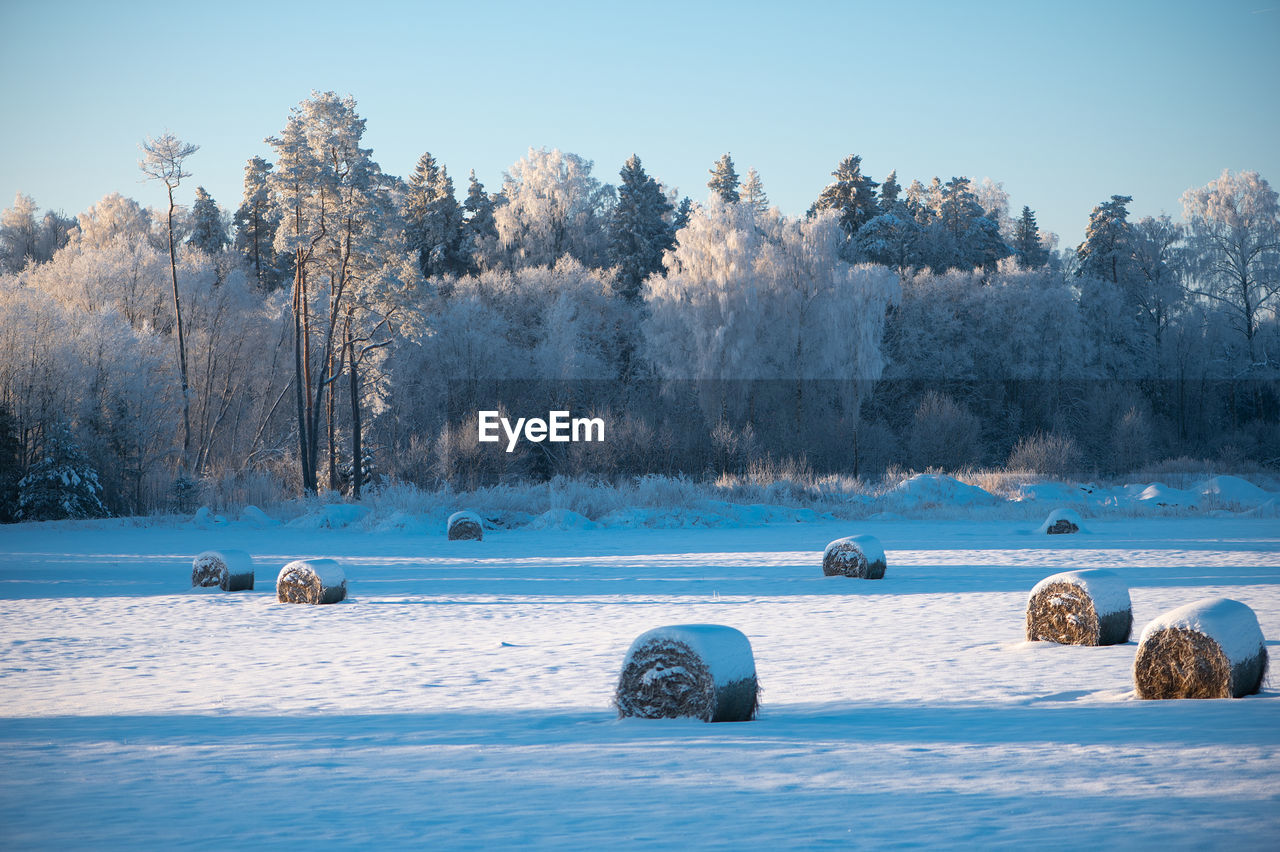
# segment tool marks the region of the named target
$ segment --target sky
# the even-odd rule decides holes
[[[158,207],[164,190],[143,182],[137,164],[143,139],[169,131],[199,146],[177,198],[187,204],[200,184],[227,210],[240,204],[245,160],[272,154],[263,139],[282,130],[291,109],[316,90],[354,96],[367,125],[365,143],[388,174],[408,175],[425,150],[446,165],[461,196],[471,168],[490,191],[500,189],[502,173],[534,147],[560,148],[595,161],[594,176],[613,184],[626,157],[637,152],[649,174],[699,201],[707,196],[708,169],[729,151],[741,175],[756,167],[772,203],[791,216],[804,213],[845,155],[861,154],[864,172],[877,180],[896,169],[900,183],[959,175],[1002,182],[1014,213],[1027,204],[1066,247],[1080,242],[1092,207],[1114,194],[1132,195],[1131,215],[1181,214],[1181,193],[1228,170],[1254,170],[1280,186],[1280,0],[1234,2],[1022,0],[1018,2],[639,2],[296,2],[217,3],[0,0],[0,116],[0,206],[9,207],[17,191],[33,196],[40,207],[76,215],[113,190]]]

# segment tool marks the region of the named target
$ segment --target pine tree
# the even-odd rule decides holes
[[[836,180],[825,188],[807,213],[810,217],[823,210],[837,210],[840,225],[846,236],[847,241],[852,239],[860,227],[879,212],[875,194],[877,183],[861,173],[861,156],[851,155],[844,159],[832,174]]]
[[[693,202],[688,196],[684,196],[677,206],[673,215],[672,224],[673,237],[676,234],[687,225],[693,210]]]
[[[0,523],[10,523],[18,520],[18,486],[21,479],[21,445],[15,433],[13,419],[9,409],[0,402]]]
[[[262,291],[273,290],[288,275],[288,271],[277,268],[280,261],[288,256],[277,256],[273,245],[278,224],[278,212],[272,208],[269,185],[272,164],[255,155],[245,166],[243,201],[233,217],[236,233],[233,245],[244,257],[251,267],[255,282]]]
[[[1024,206],[1019,220],[1015,223],[1013,251],[1021,267],[1025,269],[1033,269],[1046,265],[1048,261],[1048,254],[1040,242],[1040,234],[1034,213],[1028,206]]]
[[[1123,286],[1128,276],[1128,258],[1131,226],[1127,220],[1127,204],[1133,200],[1130,196],[1112,195],[1110,200],[1097,205],[1092,211],[1084,240],[1077,249],[1077,256],[1080,261],[1077,274],[1082,276],[1089,275]]]
[[[746,180],[742,185],[740,196],[742,201],[750,206],[759,214],[767,212],[769,208],[769,201],[756,168],[749,168]]]
[[[54,432],[47,438],[36,461],[18,484],[18,516],[21,521],[36,521],[106,517],[111,514],[102,500],[103,493],[96,471],[66,430],[62,429]]]
[[[663,255],[674,244],[674,234],[670,222],[673,211],[657,182],[645,173],[639,157],[633,154],[621,168],[617,202],[611,213],[608,225],[610,263],[618,267],[618,290],[628,301],[638,301],[641,283],[651,274],[661,270]]]
[[[712,176],[707,185],[721,200],[727,203],[736,203],[740,200],[739,187],[739,178],[734,168],[733,162],[729,153],[724,153],[709,172]]]
[[[496,203],[493,197],[485,191],[484,185],[477,179],[474,170],[470,170],[468,192],[463,205],[465,213],[465,228],[464,253],[471,256],[469,264],[470,271],[475,271],[478,267],[476,259],[482,246],[497,239],[497,232],[494,214]]]
[[[428,152],[422,155],[409,181],[401,212],[406,224],[406,238],[410,248],[417,254],[423,277],[444,274],[457,274],[465,271],[467,264],[462,249],[465,235],[463,231],[463,210],[456,200],[453,183],[444,166],[437,163],[433,156]]]
[[[223,220],[222,213],[214,200],[201,185],[197,190],[191,213],[191,232],[186,243],[211,256],[225,249],[230,243]]]
[[[896,170],[892,170],[886,178],[880,188],[879,209],[881,213],[886,213],[893,210],[897,202],[902,189],[896,178]]]

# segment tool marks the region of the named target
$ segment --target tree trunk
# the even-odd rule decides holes
[[[190,399],[184,328],[181,309],[176,264],[173,218],[175,206],[172,186],[168,186],[169,207],[167,220],[168,244],[171,266],[173,299],[175,311],[176,331],[179,360],[183,410],[183,452],[181,460],[181,469],[187,471],[191,437],[190,416]]]
[[[307,399],[309,395],[308,372],[305,368],[307,346],[304,320],[305,304],[305,267],[302,249],[296,253],[293,300],[295,381],[300,468],[304,492],[314,494],[317,490],[314,464],[309,455],[309,421]]]
[[[337,457],[335,402],[336,394],[331,391],[325,400],[328,452],[327,465],[328,469],[329,489],[333,491],[340,491],[340,484],[336,461]],[[327,371],[331,376],[336,374],[332,365],[336,357],[341,358],[341,353],[331,353],[329,357],[330,366]]]
[[[356,500],[360,499],[363,474],[361,434],[362,423],[359,393],[359,377],[355,352],[355,345],[348,327],[347,334],[347,344],[348,362],[350,371],[349,378],[352,418],[352,474],[351,497]]]

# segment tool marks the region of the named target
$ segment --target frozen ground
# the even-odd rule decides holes
[[[447,542],[442,534],[228,524],[142,527],[125,521],[7,526],[0,535],[0,848],[235,848],[276,845],[369,848],[846,848],[851,846],[1204,847],[1274,849],[1280,834],[1280,692],[1224,701],[1140,702],[1132,698],[1130,672],[1136,644],[1083,649],[1022,641],[1027,591],[1047,574],[1087,567],[1112,567],[1131,583],[1135,641],[1146,622],[1172,607],[1209,595],[1233,596],[1255,609],[1273,657],[1280,637],[1280,522],[1273,518],[1089,518],[1087,535],[1034,536],[1039,521],[823,521],[744,528],[491,531],[483,542]],[[759,720],[735,724],[615,719],[610,694],[629,642],[649,628],[686,621],[736,626],[752,640],[763,694]],[[337,557],[349,578],[350,600],[327,608],[276,604],[274,574],[292,558]],[[190,591],[192,555],[215,546],[247,549],[258,564],[256,592]],[[821,576],[821,552],[829,540],[854,533],[877,534],[885,546],[889,570],[880,582]]]

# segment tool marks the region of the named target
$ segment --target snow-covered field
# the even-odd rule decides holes
[[[1254,608],[1273,657],[1280,637],[1280,522],[1273,517],[1095,518],[1076,536],[1035,535],[1039,520],[835,521],[708,529],[524,529],[489,532],[483,542],[447,542],[442,530],[301,529],[240,522],[143,526],[126,521],[0,527],[0,848],[233,848],[274,845],[367,848],[831,848],[895,846],[1160,847],[1275,848],[1280,841],[1280,690],[1237,700],[1144,702],[1133,699],[1130,669],[1142,625],[1168,609],[1212,594],[1236,598]],[[692,622],[730,624],[750,637],[763,692],[760,717],[748,723],[618,720],[610,702],[622,659],[633,638],[654,626]],[[1027,592],[1045,575],[1086,567],[1110,567],[1129,581],[1134,613],[1132,642],[1088,649],[1022,641]],[[280,565],[305,557],[336,557],[346,572],[351,597],[331,607],[277,604],[272,589]],[[885,547],[889,570],[880,582],[821,576],[821,552],[829,540],[856,533],[876,534]],[[258,566],[255,592],[191,591],[191,557],[217,546],[248,550]]]

